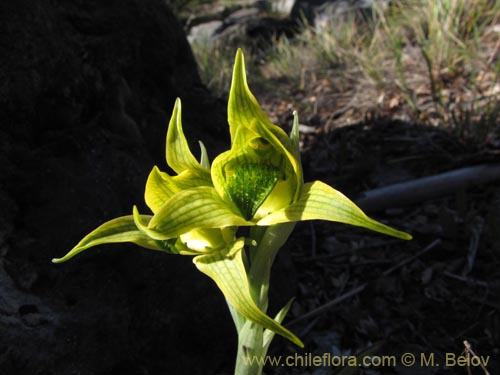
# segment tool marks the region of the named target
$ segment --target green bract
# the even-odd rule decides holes
[[[299,149],[298,119],[295,113],[292,132],[290,136],[269,120],[250,91],[246,79],[245,66],[242,51],[237,51],[228,106],[228,119],[231,137],[231,149],[215,157],[211,168],[204,145],[201,143],[201,162],[193,156],[183,132],[181,118],[181,102],[177,98],[167,133],[166,160],[176,175],[172,176],[153,167],[146,184],[145,200],[153,215],[140,214],[135,206],[132,215],[120,217],[102,225],[88,235],[64,257],[52,260],[58,264],[89,248],[100,244],[116,242],[132,242],[146,248],[177,254],[193,255],[196,267],[215,281],[232,307],[246,320],[267,328],[267,346],[273,333],[277,333],[302,346],[301,341],[280,324],[290,305],[285,307],[274,321],[264,313],[249,284],[248,267],[243,250],[248,240],[236,237],[239,226],[276,227],[276,233],[289,233],[293,227],[280,229],[280,224],[315,219],[334,221],[363,227],[403,239],[411,239],[410,235],[389,227],[366,216],[352,201],[331,187],[319,181],[304,184]],[[260,244],[252,243],[251,249],[261,249]]]

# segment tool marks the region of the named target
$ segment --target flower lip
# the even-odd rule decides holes
[[[216,189],[222,198],[232,206],[234,211],[238,213],[248,221],[255,221],[271,212],[275,209],[279,209],[291,203],[294,199],[296,187],[296,177],[294,169],[284,147],[278,139],[274,139],[270,133],[262,132],[262,128],[255,120],[250,122],[250,126],[241,126],[237,130],[231,149],[218,156],[214,161],[212,168],[212,180]]]
[[[246,162],[241,164],[236,164],[230,176],[227,180],[227,192],[230,198],[237,206],[246,220],[251,220],[259,208],[271,193],[277,184],[278,180],[283,179],[281,170],[271,164]]]

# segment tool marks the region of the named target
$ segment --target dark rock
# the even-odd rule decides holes
[[[23,0],[5,0],[0,3],[0,116],[2,123],[0,134],[0,207],[0,374],[145,374],[174,373],[205,374],[210,369],[231,368],[234,354],[226,348],[234,348],[236,339],[223,297],[212,282],[197,271],[188,257],[169,256],[127,245],[103,246],[58,266],[50,263],[51,258],[62,256],[86,234],[104,221],[130,213],[134,203],[144,212],[143,191],[147,175],[155,163],[166,170],[164,158],[165,134],[175,98],[182,97],[185,131],[196,155],[198,149],[197,140],[202,138],[212,156],[226,146],[225,105],[212,97],[200,82],[196,65],[181,26],[161,0],[90,1],[86,0],[45,0],[34,2]]]
[[[329,19],[337,17],[348,13],[357,12],[361,12],[362,19],[364,17],[363,13],[369,13],[371,10],[374,2],[376,3],[385,4],[387,0],[295,0],[295,1],[290,14],[292,20],[299,23],[303,23],[305,22],[310,25],[315,25],[318,20],[324,22]]]
[[[298,32],[297,23],[288,18],[278,18],[266,16],[273,7],[279,5],[264,1],[256,1],[243,6],[226,7],[218,12],[192,19],[187,26],[189,30],[189,39],[191,43],[209,44],[215,41],[228,40],[252,40],[255,49],[264,49],[268,47],[272,41],[283,36],[290,37],[294,36]]]

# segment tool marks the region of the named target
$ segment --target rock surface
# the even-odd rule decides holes
[[[196,141],[202,138],[212,156],[226,146],[225,104],[211,97],[199,79],[195,62],[181,26],[161,0],[87,1],[46,0],[37,2],[8,0],[0,3],[0,116],[2,123],[0,134],[0,204],[2,211],[0,218],[0,374],[110,374],[207,373],[207,369],[231,368],[236,337],[222,296],[213,283],[196,271],[188,257],[172,256],[141,250],[133,246],[104,246],[61,265],[51,265],[50,258],[62,256],[87,233],[106,220],[130,213],[134,203],[144,211],[143,190],[147,175],[155,163],[165,170],[164,151],[165,134],[175,98],[183,98],[185,132],[197,154],[199,149]]]
[[[328,23],[345,15],[354,16],[361,20],[368,18],[375,4],[382,7],[388,2],[384,0],[300,0],[290,1],[281,0],[273,2],[267,1],[255,1],[249,0],[240,2],[236,5],[223,6],[219,3],[216,7],[202,8],[201,15],[192,15],[185,21],[185,25],[190,43],[203,45],[232,40],[252,41],[255,49],[265,49],[275,40],[282,37],[293,38],[300,30],[303,25],[307,24],[321,29]]]
[[[388,2],[385,0],[295,0],[290,15],[293,20],[300,22],[306,20],[308,24],[312,25],[324,23],[332,19],[348,13],[365,12],[369,13],[374,5],[374,3],[380,6],[382,6]]]

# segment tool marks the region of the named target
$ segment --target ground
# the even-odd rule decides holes
[[[496,181],[469,187],[453,186],[440,196],[416,201],[401,207],[388,205],[371,213],[374,217],[412,234],[415,239],[407,242],[384,237],[349,226],[319,222],[299,224],[288,245],[298,282],[297,298],[289,317],[289,326],[305,340],[307,353],[318,354],[395,356],[396,365],[378,369],[374,367],[363,370],[346,367],[338,373],[444,374],[467,373],[468,369],[454,367],[450,356],[464,354],[466,341],[477,355],[489,356],[488,371],[499,368],[499,329],[500,307],[497,301],[500,289],[498,234],[500,195],[497,172]],[[354,125],[331,129],[329,111],[320,107],[316,112],[305,116],[308,125],[303,126],[302,143],[305,181],[323,180],[355,199],[371,189],[482,164],[498,166],[499,154],[498,145],[481,143],[456,137],[449,130],[383,117],[368,118]],[[263,105],[278,123],[291,124],[291,108],[313,94],[300,91],[287,102],[260,91]],[[400,360],[404,352],[428,355],[434,354],[436,366],[403,366]],[[269,373],[320,374],[333,371],[310,366],[293,369],[269,368]],[[482,368],[471,368],[472,373],[487,373]],[[288,345],[284,353],[295,353],[296,349]],[[294,92],[285,88],[279,91]]]
[[[53,266],[49,260],[66,252],[91,229],[110,218],[130,213],[133,204],[143,205],[143,189],[147,174],[154,164],[163,165],[164,135],[175,96],[183,96],[187,136],[194,144],[199,134],[209,147],[228,148],[223,134],[225,97],[213,98],[193,73],[185,73],[186,66],[195,68],[181,31],[179,47],[169,46],[171,18],[165,17],[162,1],[132,2],[50,2],[50,7],[31,8],[29,28],[25,23],[26,12],[13,1],[4,3],[16,10],[3,36],[16,53],[3,53],[2,73],[19,80],[4,80],[0,97],[7,126],[1,129],[0,224],[0,368],[1,374],[232,374],[236,337],[224,300],[216,286],[193,267],[190,258],[142,251],[134,246],[110,246],[90,251],[63,265]],[[267,374],[467,374],[470,369],[445,362],[447,357],[468,351],[490,358],[487,367],[490,373],[500,370],[500,256],[499,252],[500,194],[497,175],[487,180],[474,174],[471,184],[422,189],[433,193],[398,206],[390,196],[368,214],[414,236],[412,241],[397,240],[345,225],[320,222],[299,223],[274,266],[271,293],[272,311],[294,296],[296,300],[284,324],[305,341],[304,351],[277,337],[271,348],[271,354],[312,354],[394,356],[397,361],[386,366],[329,368],[266,366]],[[270,118],[289,132],[294,108],[300,111],[301,145],[305,181],[324,180],[356,201],[375,189],[473,166],[498,166],[500,147],[497,135],[477,139],[447,128],[424,125],[411,116],[399,116],[405,107],[395,103],[376,112],[350,105],[330,75],[307,76],[302,86],[285,77],[257,81],[250,73],[249,84]],[[405,352],[428,361],[434,354],[434,366],[405,366],[401,361]],[[144,142],[135,138],[135,127],[122,130],[130,121],[109,124],[113,114],[135,121],[144,137]],[[178,51],[178,69],[165,70],[173,50]],[[139,23],[135,10],[147,4],[154,6]],[[472,374],[487,374],[483,368],[470,368]],[[128,101],[121,97],[128,89],[132,90]],[[189,76],[194,81],[179,89]],[[152,26],[150,14],[159,16]],[[43,35],[42,43],[30,35]]]
[[[274,122],[290,130],[293,109],[298,111],[301,125],[301,144],[305,181],[323,180],[360,203],[365,192],[403,182],[408,183],[426,177],[444,175],[430,185],[414,185],[426,191],[415,191],[405,204],[394,204],[395,198],[387,195],[379,207],[367,212],[374,217],[412,234],[413,241],[396,240],[348,226],[322,222],[299,223],[283,251],[282,262],[275,275],[275,294],[283,293],[283,273],[293,275],[296,300],[285,323],[305,341],[305,350],[299,350],[283,340],[277,340],[271,350],[273,354],[358,355],[394,356],[395,363],[380,367],[267,366],[266,373],[287,374],[485,374],[500,370],[500,271],[500,254],[498,228],[500,221],[500,190],[499,186],[500,138],[498,112],[494,111],[486,131],[482,135],[481,122],[468,118],[466,111],[457,117],[436,115],[429,81],[415,67],[420,61],[409,57],[408,80],[418,83],[414,89],[421,109],[413,111],[397,91],[389,89],[377,91],[354,80],[348,86],[351,66],[305,67],[300,78],[270,73],[273,63],[272,48],[252,54],[256,62],[249,62],[249,84],[265,111]],[[449,183],[445,173],[479,166],[494,169],[493,177],[486,182],[479,174],[472,174],[471,183],[465,184],[465,177]],[[446,96],[458,98],[464,96],[464,74],[457,73],[450,78]],[[487,366],[469,366],[453,361],[459,356],[474,353],[488,360]],[[404,367],[402,353],[411,353],[418,359],[415,365]],[[490,51],[495,51],[499,39],[492,34],[485,35],[495,41]],[[479,118],[488,117],[486,107],[477,113]],[[434,364],[425,361],[434,355]],[[498,103],[498,93],[490,97]],[[491,55],[487,61],[495,61],[495,55]]]

